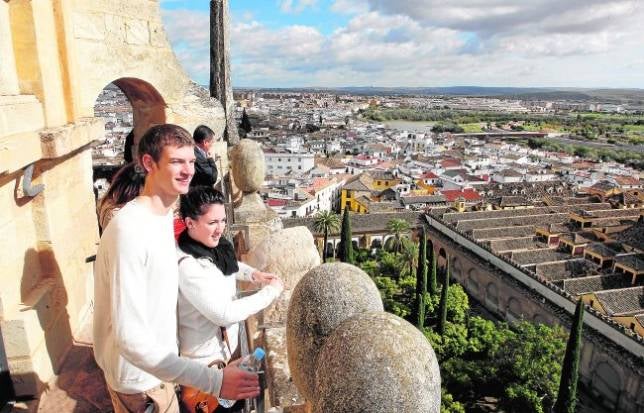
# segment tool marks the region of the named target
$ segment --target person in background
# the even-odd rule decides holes
[[[124,152],[123,154],[125,163],[127,164],[132,162],[133,160],[133,156],[134,134],[134,130],[131,130],[126,137],[124,144]]]
[[[237,348],[239,331],[238,323],[267,307],[279,296],[283,289],[283,283],[277,275],[259,271],[237,260],[233,246],[224,236],[226,225],[226,214],[223,194],[212,187],[198,186],[190,189],[188,193],[180,196],[180,213],[187,227],[178,237],[179,284],[178,315],[180,355],[207,365],[225,366],[231,359]],[[237,280],[249,281],[261,287],[259,291],[243,298],[236,298],[237,289],[236,284]],[[194,404],[203,400],[195,400],[195,390],[186,387],[182,391],[184,404]],[[210,412],[217,405],[216,400],[207,401]]]
[[[115,413],[179,413],[179,407],[173,383],[195,387],[208,393],[232,400],[254,397],[260,393],[258,375],[244,371],[233,363],[222,370],[211,369],[196,361],[178,355],[177,336],[177,303],[179,287],[179,274],[176,256],[176,246],[172,233],[172,208],[179,195],[187,192],[194,170],[194,155],[192,138],[186,130],[178,126],[166,124],[151,127],[140,140],[137,163],[145,170],[144,185],[139,195],[123,206],[107,226],[102,234],[95,265],[93,339],[95,360],[103,371]]]
[[[101,232],[105,230],[109,222],[113,217],[125,204],[138,196],[144,184],[145,176],[144,170],[134,162],[130,162],[118,170],[112,179],[109,189],[102,199],[98,202],[97,213]]]
[[[217,180],[218,172],[214,159],[209,155],[209,151],[215,138],[214,133],[210,128],[204,125],[200,125],[195,130],[193,134],[194,144],[195,142],[194,153],[196,158],[195,167],[195,173],[191,182],[191,187],[203,185],[206,186],[213,187]]]

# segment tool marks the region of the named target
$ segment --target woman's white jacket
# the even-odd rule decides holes
[[[255,269],[239,261],[239,272],[225,277],[219,268],[208,258],[197,259],[177,248],[179,264],[178,329],[180,355],[201,361],[205,364],[218,359],[228,361],[238,345],[238,323],[268,306],[279,296],[282,290],[266,284],[258,293],[236,300],[236,280],[252,281],[252,275]],[[230,352],[222,337],[220,326],[226,327],[230,348]]]

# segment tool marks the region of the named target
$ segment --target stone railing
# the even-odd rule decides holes
[[[352,265],[337,263],[320,265],[320,258],[311,232],[304,226],[284,229],[276,213],[266,207],[257,193],[264,177],[264,159],[260,146],[254,142],[243,140],[229,151],[233,178],[236,190],[234,218],[238,244],[243,252],[241,258],[253,267],[278,274],[285,281],[285,291],[273,305],[247,322],[252,347],[262,344],[267,350],[266,389],[262,403],[266,412],[332,412],[336,411],[403,412],[440,412],[440,374],[434,350],[421,332],[401,318],[384,312],[379,292],[367,274]]]

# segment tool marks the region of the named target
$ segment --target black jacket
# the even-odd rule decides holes
[[[195,146],[194,151],[196,157],[195,166],[195,173],[189,186],[205,185],[211,187],[215,184],[218,176],[218,171],[214,159],[205,155],[201,149]]]

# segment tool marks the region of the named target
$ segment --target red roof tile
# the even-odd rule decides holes
[[[481,196],[473,189],[466,189],[464,190],[446,190],[440,191],[444,196],[448,202],[454,201],[461,197],[462,197],[467,201],[477,201],[481,200]]]

